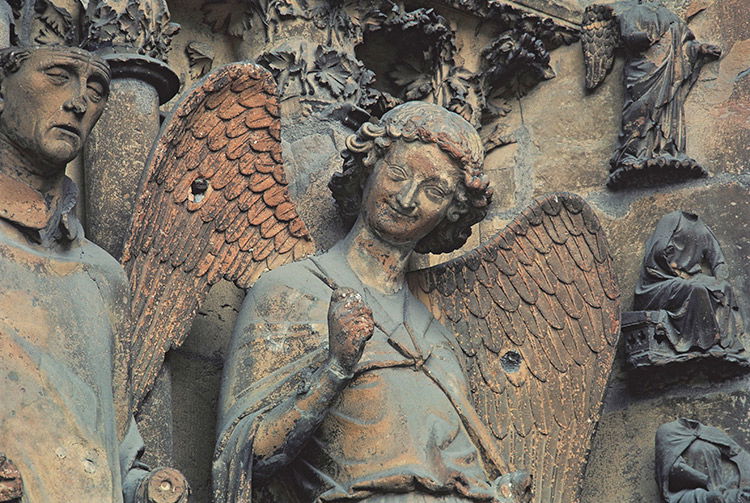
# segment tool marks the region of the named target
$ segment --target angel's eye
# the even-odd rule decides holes
[[[424,190],[426,195],[431,199],[436,200],[434,201],[439,201],[446,197],[446,193],[440,188],[436,186],[427,186]]]
[[[398,166],[394,165],[389,165],[387,173],[392,180],[397,181],[402,181],[407,179],[407,175],[406,171],[402,168]]]

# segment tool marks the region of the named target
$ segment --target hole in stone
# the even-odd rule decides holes
[[[205,196],[207,189],[208,191],[209,184],[208,180],[202,177],[200,177],[192,182],[191,187],[192,200],[197,203],[201,202]]]
[[[509,373],[518,372],[520,369],[522,358],[520,354],[514,351],[507,351],[501,358],[501,365],[504,371]]]
[[[171,491],[172,487],[172,485],[169,481],[165,480],[161,482],[160,486],[160,490],[163,491]]]

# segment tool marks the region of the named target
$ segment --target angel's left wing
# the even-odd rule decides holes
[[[409,282],[439,320],[454,329],[465,361],[473,401],[479,415],[494,434],[498,448],[511,467],[530,471],[537,502],[549,503],[570,503],[576,501],[590,442],[597,423],[619,333],[619,293],[605,236],[591,208],[578,196],[561,192],[539,199],[487,243],[454,260],[412,273]]]
[[[302,257],[315,250],[312,241],[289,196],[281,155],[280,124],[275,81],[265,69],[249,63],[237,63],[222,67],[203,78],[178,104],[161,133],[149,158],[122,261],[129,276],[132,296],[131,320],[134,326],[131,347],[134,402],[138,406],[152,386],[168,350],[181,344],[190,329],[193,318],[211,285],[224,278],[246,289],[265,271]]]
[[[614,51],[620,44],[620,33],[614,9],[608,5],[595,4],[587,7],[584,12],[581,28],[581,39],[585,68],[585,83],[587,89],[593,89],[601,83],[612,68],[614,61]]]

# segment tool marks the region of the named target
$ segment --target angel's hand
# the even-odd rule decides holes
[[[522,471],[518,471],[505,474],[495,480],[495,485],[499,497],[499,501],[503,503],[530,503],[532,494],[531,490],[532,480],[531,476],[528,472]]]
[[[189,484],[183,474],[178,470],[171,468],[157,468],[149,473],[140,484],[137,492],[136,503],[188,503],[190,492]]]
[[[337,288],[332,295],[328,313],[329,341],[329,354],[334,363],[339,365],[345,373],[350,374],[361,357],[366,343],[371,338],[374,331],[374,322],[371,309],[365,303],[360,294],[350,288]]]

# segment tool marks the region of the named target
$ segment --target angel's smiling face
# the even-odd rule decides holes
[[[460,185],[462,172],[458,163],[436,145],[432,143],[396,141],[388,150],[385,156],[376,162],[365,186],[361,210],[364,221],[377,236],[394,245],[415,244],[434,229],[445,217],[454,220],[459,217],[454,210],[454,197]]]

